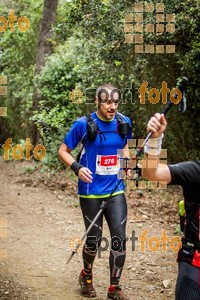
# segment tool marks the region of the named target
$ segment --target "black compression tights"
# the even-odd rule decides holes
[[[124,194],[119,194],[112,197],[108,201],[105,209],[102,215],[98,219],[92,228],[87,237],[86,242],[83,248],[83,255],[84,269],[87,273],[92,272],[92,268],[93,264],[98,248],[101,250],[100,244],[101,244],[102,237],[103,215],[105,216],[109,229],[111,238],[111,242],[103,242],[110,246],[110,256],[109,260],[110,268],[110,283],[114,285],[118,285],[121,275],[123,266],[125,261],[126,249],[126,231],[127,211],[127,207],[126,200]],[[87,229],[94,218],[97,214],[100,208],[102,201],[107,199],[96,199],[80,198],[80,203],[84,221],[86,229]]]
[[[185,262],[180,261],[179,264],[179,269],[177,281],[176,286],[176,295],[175,299],[178,300],[199,300],[200,298],[200,269]]]

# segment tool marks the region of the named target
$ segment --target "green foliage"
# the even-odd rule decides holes
[[[14,23],[15,27],[12,33],[9,26],[5,32],[0,33],[1,37],[1,50],[0,59],[1,63],[0,68],[0,74],[8,77],[8,94],[0,99],[0,106],[8,106],[8,116],[2,120],[0,117],[0,124],[1,128],[0,137],[3,141],[7,137],[12,137],[17,139],[24,138],[28,135],[29,118],[31,113],[33,85],[34,65],[36,54],[37,43],[36,43],[39,27],[39,23],[41,16],[41,8],[42,0],[32,1],[30,0],[26,1],[24,0],[19,3],[14,1],[11,6],[9,2],[5,1],[4,5],[0,7],[0,14],[8,18],[11,9],[14,9],[15,16],[18,18],[25,15],[30,21],[30,28],[24,33],[18,30],[17,22]]]
[[[178,8],[178,12],[179,12],[177,16],[178,24],[176,33],[176,37],[179,42],[180,53],[179,58],[179,64],[180,64],[182,73],[186,75],[189,78],[190,82],[188,89],[187,98],[188,109],[180,125],[180,131],[184,138],[178,140],[179,145],[181,144],[182,151],[186,151],[185,149],[190,150],[183,156],[188,159],[195,158],[200,159],[199,143],[200,141],[200,132],[196,129],[200,128],[200,121],[199,117],[200,113],[200,102],[198,101],[200,96],[200,79],[199,75],[200,65],[200,34],[199,30],[200,26],[200,21],[199,0],[190,0],[186,2],[180,2]]]
[[[175,87],[177,77],[186,76],[191,80],[187,95],[188,103],[188,111],[183,115],[178,114],[176,106],[168,115],[168,127],[164,145],[168,150],[168,161],[172,162],[200,157],[199,150],[200,132],[196,129],[200,128],[200,103],[198,99],[200,95],[200,81],[199,77],[200,61],[200,35],[199,31],[200,23],[199,0],[177,1],[169,1],[165,2],[166,11],[176,15],[176,29],[174,33],[166,35],[166,43],[176,44],[176,54],[135,54],[133,44],[124,44],[124,20],[126,12],[132,11],[133,1],[112,0],[90,1],[86,0],[60,1],[57,13],[57,21],[53,28],[54,36],[51,40],[53,51],[42,71],[38,77],[34,78],[34,72],[37,47],[37,39],[43,4],[43,0],[23,0],[19,2],[15,0],[12,8],[6,0],[0,9],[0,15],[7,15],[10,8],[14,9],[17,16],[27,15],[31,22],[31,26],[27,33],[21,33],[16,29],[14,34],[8,31],[1,33],[0,71],[2,75],[8,75],[8,95],[1,98],[1,106],[8,106],[8,118],[0,118],[1,131],[0,136],[3,143],[8,136],[16,140],[25,139],[29,132],[30,120],[34,120],[37,124],[41,135],[41,143],[45,146],[47,153],[43,161],[44,165],[59,169],[61,165],[57,158],[57,151],[66,133],[74,120],[80,116],[89,113],[94,109],[94,105],[73,103],[69,98],[69,93],[76,89],[80,89],[84,95],[87,88],[96,88],[105,81],[115,84],[122,92],[133,84],[135,92],[131,99],[130,91],[126,95],[126,103],[120,105],[119,110],[130,117],[133,121],[135,138],[143,138],[146,134],[146,124],[150,116],[164,107],[161,103],[153,105],[149,102],[146,94],[146,104],[140,104],[138,89],[143,81],[148,81],[148,89],[155,88],[160,89],[162,81],[166,81],[170,89]],[[42,99],[39,104],[39,111],[32,112],[32,95],[34,82],[38,87]],[[145,36],[149,43],[157,44],[162,43],[162,36],[158,34]]]
[[[187,76],[193,64],[193,72],[196,77],[198,68],[197,60],[198,46],[195,51],[187,52],[192,39],[197,37],[198,27],[195,25],[191,27],[191,16],[186,18],[189,9],[193,17],[193,23],[198,22],[195,16],[197,10],[195,7],[198,1],[193,1],[193,9],[177,1],[175,2],[168,2],[166,5],[167,12],[176,13],[177,29],[175,33],[167,36],[167,43],[176,43],[177,54],[172,55],[168,54],[146,55],[137,55],[133,53],[133,45],[124,44],[123,24],[125,12],[130,11],[131,6],[125,6],[123,1],[101,1],[97,2],[93,1],[81,1],[77,0],[66,4],[59,8],[59,14],[58,21],[55,27],[55,39],[57,44],[61,43],[62,45],[55,48],[55,53],[52,57],[52,63],[48,63],[47,67],[42,75],[40,83],[42,84],[41,90],[43,95],[47,100],[47,107],[51,106],[53,98],[62,104],[64,98],[68,107],[69,103],[68,92],[76,87],[80,87],[83,91],[89,87],[96,87],[103,82],[112,82],[123,92],[126,88],[130,88],[132,81],[136,90],[133,99],[128,92],[126,98],[126,103],[121,105],[119,109],[123,113],[127,114],[133,121],[135,138],[143,138],[146,134],[146,124],[150,116],[157,111],[161,111],[163,107],[161,103],[157,105],[153,105],[147,101],[145,105],[141,105],[137,90],[144,80],[149,82],[149,89],[153,87],[160,89],[162,81],[166,81],[171,90],[176,84],[176,78],[183,74]],[[198,157],[198,150],[188,152],[189,145],[194,144],[193,128],[190,117],[191,112],[189,104],[189,112],[182,116],[177,114],[175,107],[169,115],[168,138],[165,143],[168,150],[168,161],[174,161]],[[159,43],[159,34],[155,37],[148,36],[149,42],[156,44]],[[71,121],[80,114],[71,114]],[[187,27],[188,32],[187,36],[182,36]],[[178,145],[182,144],[181,151],[177,152]],[[79,107],[85,111],[85,105]],[[199,83],[197,83],[197,90],[199,90]],[[193,104],[196,111],[197,105]],[[189,23],[183,21],[187,19]],[[182,69],[180,63],[184,66]]]
[[[34,168],[31,164],[30,166],[25,166],[24,168],[24,172],[27,173],[33,173],[35,169],[35,166]]]

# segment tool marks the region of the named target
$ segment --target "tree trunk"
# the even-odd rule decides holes
[[[43,14],[40,27],[40,31],[38,41],[37,53],[36,62],[35,75],[38,75],[45,64],[46,60],[46,58],[50,55],[52,51],[51,42],[49,41],[52,37],[52,25],[54,24],[56,17],[56,13],[58,4],[58,0],[44,0]],[[36,82],[34,86],[33,99],[33,110],[37,110],[38,108],[38,103],[40,99],[39,89],[38,91],[37,83]],[[36,125],[35,122],[32,126],[31,131],[31,138],[33,145],[37,145],[39,138],[39,133]]]

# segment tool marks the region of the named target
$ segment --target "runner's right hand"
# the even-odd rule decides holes
[[[83,167],[79,169],[78,173],[78,177],[83,181],[87,183],[91,183],[93,178],[92,178],[91,174],[93,173],[88,169],[89,168]]]

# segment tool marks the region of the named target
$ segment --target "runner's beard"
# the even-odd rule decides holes
[[[107,117],[105,118],[110,119],[114,118],[116,111],[115,110],[109,111],[111,110],[107,111],[106,116]],[[109,114],[110,117],[107,116]]]
[[[106,110],[105,112],[103,111],[101,107],[101,103],[99,101],[98,104],[97,109],[98,107],[97,113],[98,111],[100,115],[104,118],[106,119],[104,120],[112,120],[114,117],[116,113],[116,110],[111,108]],[[113,115],[110,115],[111,114]]]

